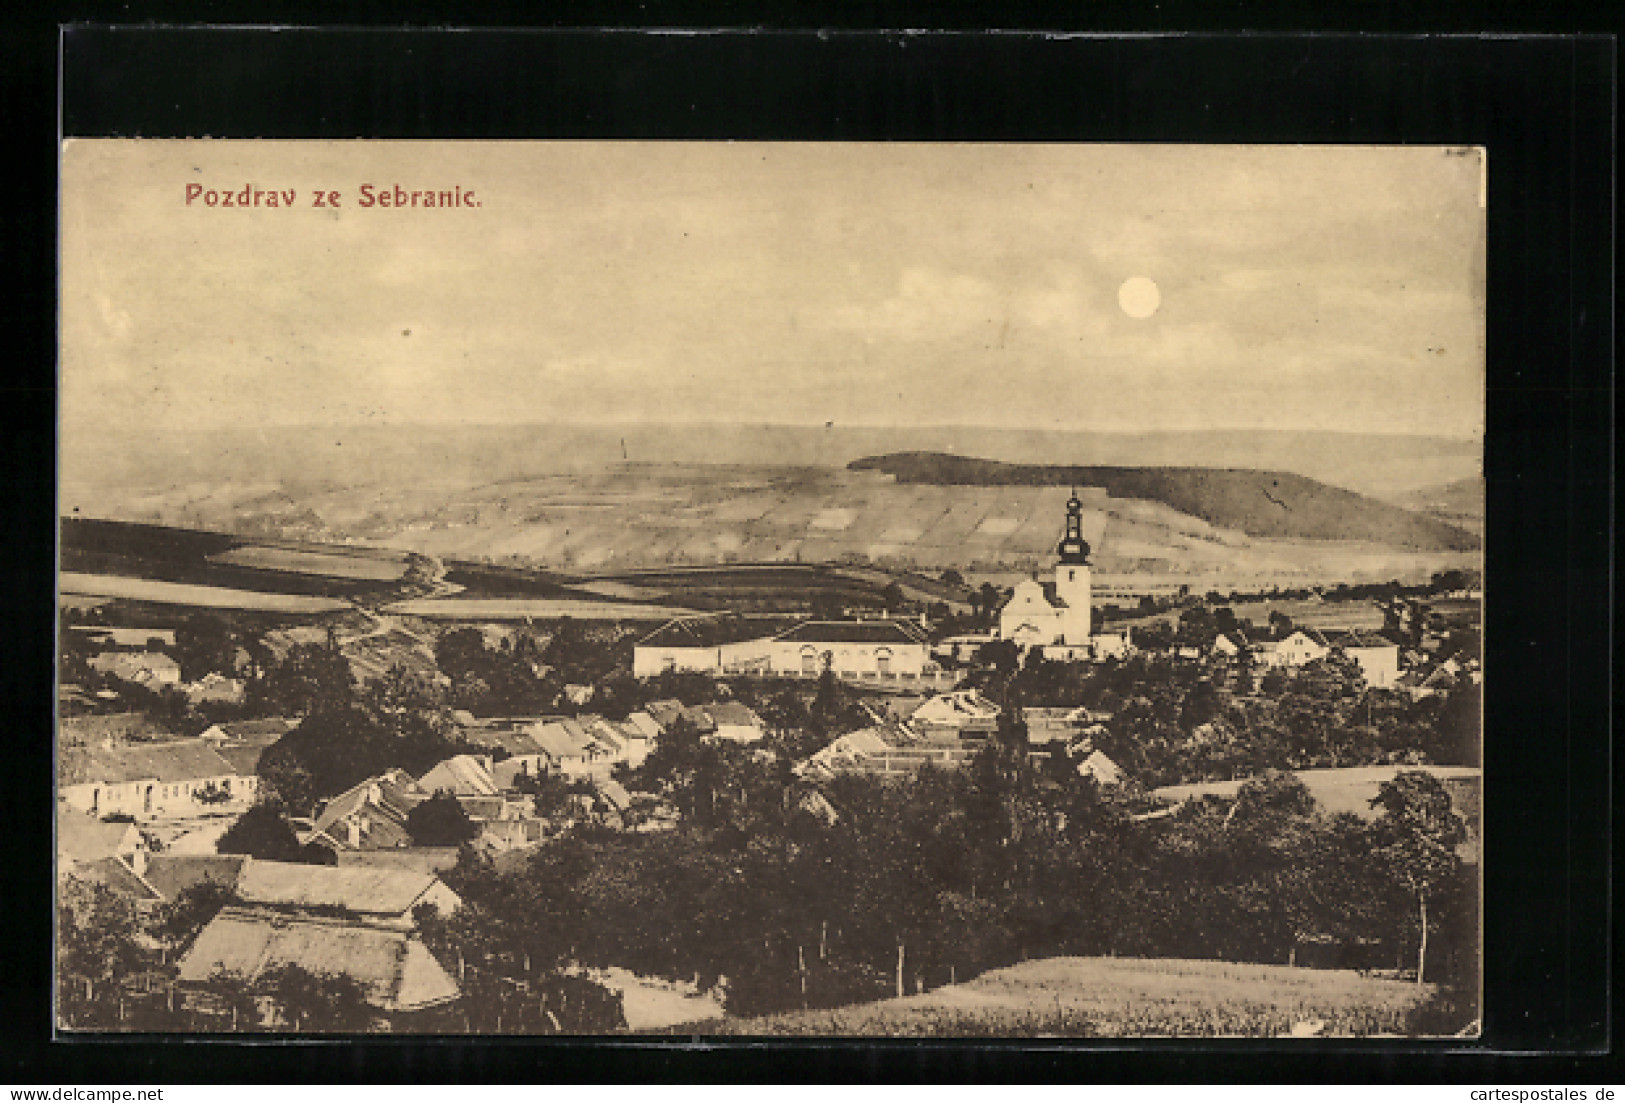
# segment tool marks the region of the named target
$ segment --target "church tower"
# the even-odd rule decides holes
[[[1072,646],[1088,645],[1091,629],[1091,584],[1089,558],[1090,547],[1081,534],[1082,504],[1074,489],[1067,503],[1066,533],[1058,546],[1059,561],[1056,567],[1055,587],[1056,594],[1066,605],[1059,611],[1062,644]]]

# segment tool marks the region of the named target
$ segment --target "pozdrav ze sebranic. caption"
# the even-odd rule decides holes
[[[425,209],[476,208],[483,206],[474,189],[458,185],[426,189],[421,187],[409,189],[399,184],[377,185],[366,183],[354,188],[337,190],[327,189],[264,188],[252,185],[217,188],[194,182],[184,185],[185,206],[215,209],[284,209],[298,207],[331,208],[394,209],[414,208]]]

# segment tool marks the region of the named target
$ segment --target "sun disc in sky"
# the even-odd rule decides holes
[[[1160,291],[1156,283],[1149,278],[1137,276],[1127,280],[1121,285],[1118,295],[1120,305],[1124,312],[1132,318],[1141,319],[1148,318],[1158,310],[1161,300]]]

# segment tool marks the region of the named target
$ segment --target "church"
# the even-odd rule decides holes
[[[1066,531],[1058,547],[1058,560],[1052,581],[1023,580],[999,613],[999,636],[1025,647],[1041,646],[1047,658],[1062,659],[1091,657],[1093,651],[1091,637],[1091,607],[1090,546],[1082,537],[1082,503],[1074,491],[1067,503]]]

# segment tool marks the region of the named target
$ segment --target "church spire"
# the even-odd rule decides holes
[[[1082,503],[1073,487],[1067,505],[1066,533],[1057,549],[1062,564],[1087,565],[1090,546],[1083,538],[1081,532]]]

